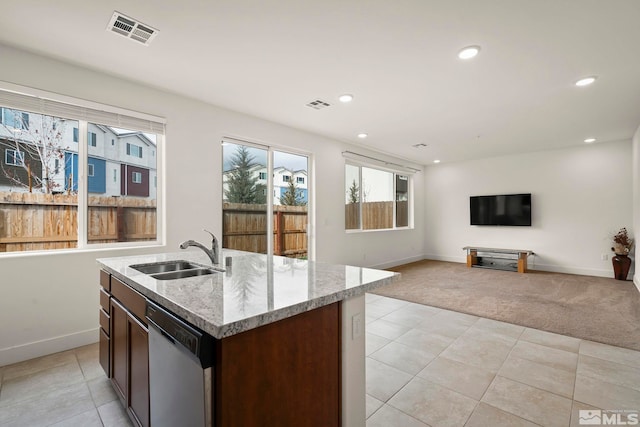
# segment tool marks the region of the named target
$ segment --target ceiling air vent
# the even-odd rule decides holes
[[[422,149],[422,148],[426,148],[427,146],[428,145],[423,143],[420,143],[412,145],[412,147]]]
[[[319,110],[330,106],[330,104],[326,102],[319,99],[316,99],[306,104],[306,106]]]
[[[149,45],[152,39],[156,36],[159,31],[141,23],[127,16],[115,11],[107,27],[107,30],[118,34],[145,45]]]

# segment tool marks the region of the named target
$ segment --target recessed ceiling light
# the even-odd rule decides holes
[[[575,85],[579,87],[587,86],[590,85],[596,81],[597,77],[598,76],[590,76],[581,79],[575,82]]]
[[[592,143],[596,141],[596,139],[594,138],[588,138],[583,141],[586,143]]]
[[[367,138],[368,136],[368,134],[366,133],[359,133],[357,136],[358,138],[363,139]]]
[[[480,48],[479,46],[470,46],[463,48],[458,54],[458,58],[463,59],[470,59],[478,55]]]
[[[442,161],[437,159],[433,161],[433,163],[437,163],[436,164],[441,162]]]
[[[353,95],[349,94],[344,94],[339,97],[339,101],[345,103],[351,102],[353,99],[354,98]]]

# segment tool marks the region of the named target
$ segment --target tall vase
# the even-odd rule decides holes
[[[612,259],[613,269],[614,267],[614,275],[616,280],[627,280],[627,276],[631,265],[631,259],[626,255],[616,254]]]

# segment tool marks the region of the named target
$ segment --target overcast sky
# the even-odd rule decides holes
[[[286,153],[278,151],[274,151],[274,168],[283,167],[295,171],[301,170],[308,171],[308,157]],[[240,145],[225,142],[223,145],[223,170],[228,171],[231,167],[231,160]],[[246,146],[247,150],[254,158],[254,163],[264,165],[266,166],[267,158],[267,150]]]

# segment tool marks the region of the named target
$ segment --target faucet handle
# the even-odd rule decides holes
[[[217,243],[217,239],[213,233],[208,230],[203,228],[204,229],[202,230],[211,235],[212,239],[212,245],[215,245]]]

